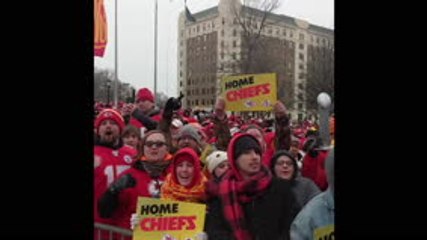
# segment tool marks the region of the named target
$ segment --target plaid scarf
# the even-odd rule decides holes
[[[248,231],[243,210],[241,204],[250,202],[254,200],[259,196],[264,194],[265,191],[271,183],[272,177],[271,172],[263,165],[261,171],[249,179],[240,181],[236,180],[238,179],[233,171],[230,171],[225,175],[223,180],[218,185],[211,181],[208,186],[208,194],[211,196],[218,196],[221,200],[223,206],[224,216],[234,231],[234,237],[238,240],[251,240],[252,237]]]
[[[205,185],[208,179],[202,174],[199,182],[196,182],[194,186],[190,188],[187,188],[177,183],[173,180],[172,173],[167,175],[167,176],[162,186],[161,191],[161,199],[167,199],[179,201],[190,202],[205,202]]]

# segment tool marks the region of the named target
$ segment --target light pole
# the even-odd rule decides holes
[[[109,107],[110,99],[110,95],[111,81],[109,80],[108,79],[106,83],[107,91],[107,104]]]
[[[320,136],[322,140],[323,146],[321,147],[329,147],[330,145],[329,121],[329,117],[331,102],[331,98],[328,93],[323,92],[318,95],[317,100],[317,101],[319,108],[320,121],[319,128]]]
[[[158,36],[157,25],[157,20],[158,4],[158,0],[155,0],[155,7],[154,22],[155,26],[154,27],[155,34],[154,35],[154,94],[156,97],[157,93],[157,40]]]

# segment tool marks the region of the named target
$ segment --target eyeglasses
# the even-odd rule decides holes
[[[152,141],[148,141],[146,142],[145,142],[144,146],[146,146],[150,148],[153,147],[159,148],[167,144],[164,142],[159,141],[157,142]]]
[[[276,165],[282,165],[286,164],[287,166],[291,166],[292,167],[293,166],[293,162],[291,161],[278,161],[277,160]]]

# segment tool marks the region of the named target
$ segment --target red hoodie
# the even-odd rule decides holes
[[[319,152],[318,156],[314,157],[310,156],[311,155],[307,153],[303,159],[302,176],[309,178],[314,181],[314,183],[318,186],[320,190],[324,191],[326,190],[328,186],[325,168],[325,160],[328,154],[328,151],[322,151],[324,150],[320,151]]]

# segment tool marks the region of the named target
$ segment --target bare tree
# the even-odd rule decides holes
[[[309,51],[306,76],[307,76],[306,95],[307,105],[307,109],[312,110],[317,110],[317,97],[319,93],[324,92],[328,93],[333,100],[334,96],[334,48],[327,46],[310,46]]]
[[[112,102],[114,98],[114,83],[115,79],[113,70],[107,69],[103,69],[95,68],[94,75],[94,100],[97,101],[107,102],[108,100]],[[118,99],[120,101],[128,101],[132,98],[126,89],[134,89],[131,85],[127,83],[123,83],[119,80],[118,90],[119,94]]]
[[[107,102],[108,98],[111,102],[113,98],[113,91],[112,84],[114,80],[114,72],[108,69],[95,69],[94,76],[94,100],[96,101],[100,101]]]
[[[257,0],[244,0],[242,5],[238,9],[235,5],[233,8],[234,17],[233,23],[237,24],[241,27],[242,47],[242,56],[239,62],[242,73],[255,73],[264,72],[269,68],[264,61],[261,65],[259,59],[261,53],[265,50],[266,44],[262,44],[262,32],[268,25],[273,23],[272,20],[268,21],[268,18],[274,10],[280,6],[282,0],[265,0],[261,1]]]

